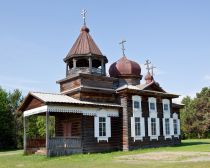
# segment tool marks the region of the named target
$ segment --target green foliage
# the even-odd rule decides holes
[[[210,136],[210,88],[206,87],[204,87],[201,91],[200,93],[197,93],[195,98],[193,99],[187,96],[188,97],[183,98],[182,103],[185,104],[184,110],[183,108],[181,111],[181,123],[182,137],[185,138],[209,138]]]
[[[44,116],[37,116],[36,115],[28,117],[28,124],[27,137],[32,138],[45,138],[46,134],[46,117]],[[54,119],[55,120],[53,116],[50,116],[49,119],[49,132],[50,136],[53,136],[54,134],[55,123]]]

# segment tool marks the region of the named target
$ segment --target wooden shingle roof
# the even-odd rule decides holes
[[[79,36],[73,45],[69,52],[64,60],[64,61],[73,56],[93,55],[98,56],[103,56],[100,50],[94,41],[89,33],[89,28],[88,28],[85,26],[84,25],[81,29],[80,35]]]

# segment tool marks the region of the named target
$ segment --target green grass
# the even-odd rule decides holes
[[[157,152],[186,152],[184,151],[191,152],[210,152],[210,139],[203,140],[199,140],[186,140],[182,141],[182,144],[174,147],[167,147],[144,149],[126,152],[114,152],[102,154],[80,154],[68,156],[48,158],[44,156],[33,155],[25,156],[23,155],[21,150],[17,151],[12,151],[0,152],[0,168],[13,168],[17,167],[24,168],[69,168],[67,167],[76,168],[116,168],[128,168],[126,167],[135,168],[143,167],[154,168],[152,167],[171,168],[189,168],[187,167],[194,168],[206,168],[210,167],[210,160],[208,161],[188,162],[184,162],[185,157],[181,158],[182,162],[176,161],[175,162],[146,160],[130,161],[128,162],[119,160],[117,157],[121,156],[130,155],[140,154],[144,155],[144,153]]]

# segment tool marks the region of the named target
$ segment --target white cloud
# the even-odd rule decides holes
[[[177,98],[173,99],[173,103],[179,103],[177,104],[181,103],[182,99],[187,96],[192,97],[190,98],[195,98],[196,94],[196,92],[192,92],[187,94],[186,93],[184,94],[180,94],[179,98]]]
[[[205,75],[204,78],[205,81],[210,81],[210,75]]]

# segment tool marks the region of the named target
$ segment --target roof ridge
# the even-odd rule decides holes
[[[33,94],[34,93],[46,94],[57,95],[64,95],[60,93],[55,93],[43,92],[36,91],[34,92],[35,91],[31,91],[29,92]]]

